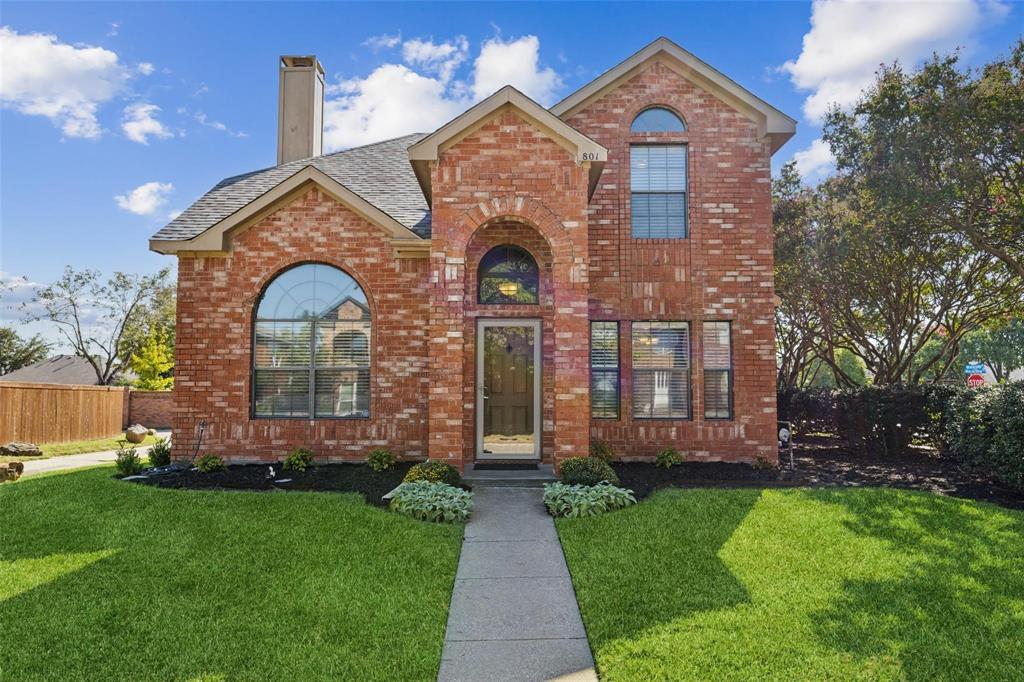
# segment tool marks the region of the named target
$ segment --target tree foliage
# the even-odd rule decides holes
[[[26,339],[21,337],[16,330],[8,327],[0,327],[0,375],[9,373],[45,359],[48,355],[50,347],[38,334]]]
[[[131,355],[130,360],[131,369],[138,377],[133,385],[142,390],[160,391],[172,389],[174,380],[171,371],[174,366],[174,352],[165,335],[158,330],[153,330],[137,353]]]

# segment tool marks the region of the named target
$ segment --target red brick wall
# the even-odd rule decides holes
[[[130,390],[126,403],[129,405],[127,419],[128,424],[140,424],[148,428],[159,429],[168,428],[172,425],[173,411],[173,394],[169,391],[146,391]]]
[[[622,419],[591,421],[591,438],[611,441],[621,457],[646,457],[669,445],[699,458],[749,461],[759,456],[776,459],[775,373],[770,190],[770,153],[767,143],[758,141],[756,126],[751,120],[656,61],[628,81],[572,115],[567,122],[609,149],[609,158],[590,206],[590,314],[593,319],[621,320]],[[693,420],[637,420],[631,419],[630,320],[683,320],[691,322]],[[688,144],[690,237],[686,240],[632,239],[630,227],[629,145],[648,142],[682,142]],[[727,422],[703,420],[701,320],[732,320],[735,419]],[[630,123],[641,110],[653,105],[667,106],[682,115],[689,130],[681,134],[630,135]]]
[[[274,460],[298,446],[311,447],[319,458],[330,460],[361,460],[371,448],[380,446],[406,457],[426,456],[427,397],[428,265],[427,258],[395,258],[388,238],[380,230],[317,189],[311,189],[268,217],[233,238],[229,257],[185,257],[179,261],[174,432],[175,457],[191,456],[198,423],[205,419],[208,428],[199,452],[217,453],[238,460]],[[313,260],[341,267],[358,281],[367,295],[372,313],[370,418],[345,420],[257,419],[250,418],[252,322],[254,307],[264,286],[279,272],[292,265]]]

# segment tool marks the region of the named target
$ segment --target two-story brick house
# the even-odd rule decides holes
[[[610,441],[621,459],[648,457],[671,445],[696,460],[776,460],[770,156],[795,133],[794,121],[672,42],[657,40],[548,110],[507,86],[432,133],[412,135],[322,156],[323,69],[313,56],[281,59],[278,166],[224,180],[153,237],[151,249],[178,256],[178,314],[174,433],[176,457],[191,455],[203,422],[201,449],[238,461],[275,460],[295,446],[308,446],[326,461],[360,460],[374,447],[387,447],[401,456],[442,459],[462,468],[482,459],[557,461],[587,452],[591,438]]]

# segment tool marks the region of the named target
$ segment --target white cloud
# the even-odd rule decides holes
[[[151,215],[166,203],[168,194],[174,190],[173,184],[167,183],[154,182],[145,183],[125,194],[113,197],[121,209],[140,215]]]
[[[179,216],[180,216],[183,211],[181,210],[173,210],[168,213],[167,219],[171,221],[175,219]]]
[[[834,162],[834,158],[827,143],[821,138],[815,140],[805,149],[795,153],[793,158],[801,175],[805,180],[812,181],[820,179],[832,169]]]
[[[42,284],[32,281],[25,277],[0,270],[0,319],[13,320],[19,319],[25,315],[31,315],[43,312],[42,306],[31,303],[39,290],[43,288]]]
[[[369,47],[375,52],[384,49],[391,49],[397,46],[401,41],[401,32],[394,35],[383,34],[376,36],[372,36],[363,42],[363,45]]]
[[[233,137],[242,138],[248,137],[247,133],[230,129],[227,125],[217,120],[211,120],[204,112],[200,111],[195,113],[195,119],[202,125],[225,133]]]
[[[98,106],[114,98],[121,91],[129,77],[128,71],[120,61],[116,53],[101,47],[75,46],[59,42],[55,35],[37,33],[21,34],[7,27],[0,27],[0,103],[25,115],[44,116],[61,128],[63,134],[70,138],[98,138],[103,131],[96,117]]]
[[[146,76],[150,75],[154,72],[155,68],[153,64],[147,62],[143,62],[138,64],[136,68],[139,73]]]
[[[533,99],[546,106],[554,102],[556,91],[563,85],[561,79],[552,68],[539,68],[540,43],[536,36],[529,35],[518,39],[505,42],[498,37],[484,43],[474,65],[475,70],[472,91],[477,101],[484,98],[506,85],[512,85]]]
[[[388,63],[380,66],[364,78],[354,78],[329,85],[324,114],[324,144],[328,151],[356,146],[415,132],[430,132],[461,113],[475,102],[488,96],[505,85],[511,84],[543,104],[551,104],[563,83],[554,69],[540,67],[540,41],[533,35],[507,41],[495,38],[484,43],[466,79],[456,78],[456,73],[469,57],[469,43],[463,36],[451,40],[440,43],[419,39],[407,40],[402,47],[403,64]]]
[[[875,72],[881,64],[897,60],[905,64],[912,64],[936,51],[947,51],[968,41],[976,30],[985,23],[1001,19],[1009,9],[998,0],[954,0],[923,2],[828,1],[814,0],[810,31],[804,35],[800,57],[782,65],[781,70],[788,73],[796,88],[810,92],[804,104],[804,117],[813,122],[821,122],[830,105],[847,106],[854,102],[862,90],[872,82]]]
[[[143,102],[138,102],[125,107],[121,128],[127,138],[141,144],[148,144],[148,137],[152,136],[161,139],[173,137],[174,133],[155,118],[161,110],[159,106]]]
[[[118,22],[109,22],[109,30],[107,34],[108,37],[116,37],[119,35],[119,31],[121,24]]]

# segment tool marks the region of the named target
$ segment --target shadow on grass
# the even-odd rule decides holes
[[[847,529],[858,536],[888,542],[894,554],[906,556],[906,571],[890,579],[859,579],[844,581],[841,594],[827,608],[811,617],[823,644],[866,658],[890,658],[898,660],[906,680],[960,679],[1019,680],[1024,676],[1024,516],[992,507],[924,493],[890,496],[879,490],[851,496],[840,491],[817,490],[806,493],[812,498],[844,509]]]
[[[352,494],[203,492],[161,490],[115,481],[110,467],[23,480],[0,488],[5,523],[0,548],[0,622],[8,624],[0,659],[4,680],[98,679],[118,680],[203,678],[210,675],[233,679],[426,679],[436,676],[462,527],[423,524],[368,506]]]
[[[658,624],[667,623],[700,612],[728,608],[750,600],[745,588],[718,556],[721,549],[760,498],[761,490],[733,490],[726,496],[669,489],[634,507],[600,517],[577,520],[563,519],[558,522],[562,544],[570,568],[578,567],[572,574],[592,649],[597,652],[612,640],[625,640]],[[637,571],[637,562],[643,562],[643,570]]]

